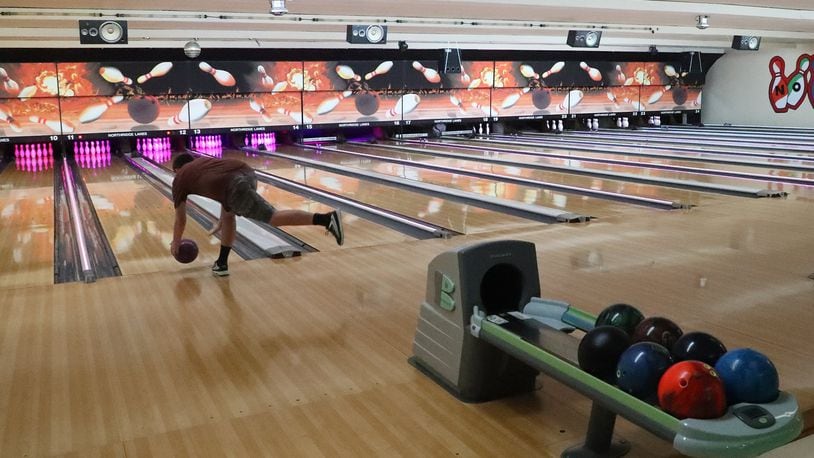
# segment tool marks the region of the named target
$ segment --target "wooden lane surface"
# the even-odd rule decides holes
[[[441,240],[416,241],[315,254],[298,258],[238,263],[229,278],[218,279],[200,271],[178,271],[105,279],[93,284],[64,284],[40,289],[0,289],[0,454],[13,456],[73,453],[106,455],[373,456],[553,456],[584,435],[591,403],[545,376],[538,392],[483,404],[461,404],[408,364],[420,302],[425,294],[427,264],[441,251],[479,240],[513,238],[535,242],[544,297],[564,300],[595,314],[614,301],[635,304],[648,316],[665,315],[687,330],[711,331],[731,348],[751,346],[770,356],[781,374],[781,387],[795,394],[809,419],[814,408],[814,356],[808,345],[814,320],[811,310],[814,239],[810,235],[814,214],[812,200],[737,200],[688,212],[611,219],[577,228],[571,225],[547,225]],[[633,444],[633,457],[675,456],[668,444],[620,419],[617,432]]]
[[[82,177],[90,194],[98,216],[124,276],[149,272],[181,270],[207,270],[218,256],[220,247],[219,239],[207,235],[207,231],[192,218],[188,218],[184,237],[197,241],[200,256],[192,263],[185,265],[180,264],[169,254],[169,246],[173,236],[174,210],[172,202],[145,180],[123,160],[117,157],[112,157],[110,166],[104,168],[82,169]],[[232,254],[229,261],[241,259],[237,254]]]
[[[621,202],[542,188],[473,177],[468,175],[425,169],[418,166],[407,166],[387,161],[386,156],[379,159],[360,158],[345,154],[324,151],[315,156],[312,150],[298,148],[284,147],[280,151],[286,154],[315,159],[329,163],[342,165],[441,186],[448,188],[524,203],[595,217],[618,216],[627,211],[641,212],[646,207]],[[525,174],[517,168],[498,167],[477,162],[437,159],[433,163],[462,169],[466,168],[483,172],[520,176],[526,178],[535,178],[532,173]],[[352,145],[342,145],[341,149],[351,149]],[[598,189],[602,184],[595,184]]]
[[[31,172],[17,170],[14,164],[8,164],[0,176],[0,260],[0,288],[45,285],[53,284],[54,279],[54,170]]]
[[[809,174],[785,170],[772,170],[765,168],[743,167],[720,164],[698,162],[665,160],[624,155],[624,148],[619,148],[617,153],[612,153],[613,148],[606,146],[602,148],[610,153],[595,153],[569,149],[566,144],[556,148],[530,143],[520,143],[516,144],[500,143],[493,146],[498,149],[518,150],[547,153],[567,154],[585,158],[609,158],[634,162],[641,164],[632,167],[623,165],[595,163],[591,163],[587,160],[548,158],[544,156],[536,157],[528,155],[519,155],[517,160],[536,161],[572,167],[576,166],[589,170],[593,169],[627,173],[638,173],[653,177],[706,182],[729,186],[756,187],[792,193],[804,187],[792,184],[764,181],[703,174],[704,169],[735,171],[797,178],[814,179]],[[446,139],[438,142],[429,143],[434,149],[438,144],[452,147],[454,152],[465,151],[455,148],[455,144],[462,145],[476,146],[487,149],[490,142],[480,141],[461,141]],[[699,173],[680,172],[647,168],[650,163],[668,164],[693,167],[699,169]],[[508,153],[500,153],[499,157],[507,158]]]
[[[364,219],[344,211],[343,216],[343,226],[345,234],[344,244],[340,247],[336,245],[335,239],[331,236],[325,236],[325,231],[319,228],[310,227],[286,226],[281,229],[314,247],[320,251],[328,251],[338,249],[344,249],[388,243],[396,243],[415,239],[393,229]],[[288,192],[264,183],[258,183],[258,193],[278,209],[296,209],[311,212],[322,213],[330,211],[330,207],[303,196]],[[235,151],[224,153],[224,158],[231,158],[243,160],[247,159],[245,155],[241,155]]]
[[[301,167],[286,159],[259,156],[253,158],[243,155],[242,159],[256,169],[346,197],[358,200],[378,207],[462,233],[474,233],[521,227],[533,227],[544,223],[513,216],[411,191],[406,189],[383,185],[316,169],[312,167]]]
[[[429,148],[423,148],[427,150],[425,154],[388,149],[384,147],[369,147],[350,145],[340,145],[341,149],[382,156],[384,162],[389,158],[395,158],[412,160],[418,163],[427,163],[502,175],[510,177],[517,177],[582,188],[588,190],[597,190],[633,196],[677,202],[687,205],[700,205],[720,199],[717,195],[673,188],[579,175],[524,168],[524,162],[518,161],[515,166],[498,164],[491,164],[474,160],[462,160],[433,156]],[[614,212],[614,206],[596,204],[593,210],[600,216],[608,216],[618,213],[618,209]],[[485,155],[471,150],[468,154],[473,157]],[[592,197],[590,201],[606,202],[598,197]],[[538,205],[546,205],[543,201]]]

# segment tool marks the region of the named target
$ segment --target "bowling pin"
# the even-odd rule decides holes
[[[340,78],[347,80],[351,80],[352,79],[356,81],[360,81],[361,77],[355,73],[355,72],[350,66],[346,65],[338,65],[334,68],[337,74]]]
[[[561,61],[556,63],[547,71],[545,72],[541,75],[541,78],[546,78],[551,75],[559,72],[564,68],[565,64],[565,62]]]
[[[36,85],[32,85],[24,88],[19,92],[18,97],[20,100],[25,101],[34,96],[36,93],[38,89]]]
[[[29,120],[34,123],[39,123],[45,125],[55,132],[58,133],[72,133],[75,129],[71,123],[67,121],[62,122],[58,120],[47,119],[37,116],[30,116]]]
[[[616,124],[618,128],[621,128],[622,126],[622,119],[620,118],[616,118]]]
[[[352,91],[348,90],[343,92],[336,96],[332,96],[327,98],[321,102],[317,109],[317,114],[320,115],[326,114],[330,112],[335,109],[342,100],[352,95]]]
[[[629,121],[628,117],[623,117],[622,120],[622,127],[625,128],[629,128]]]
[[[776,56],[770,60],[770,70],[772,77],[770,84],[770,101],[775,111],[780,112],[785,112],[788,108],[788,86],[785,77],[785,62],[782,57]]]
[[[702,91],[699,91],[699,93],[695,100],[693,102],[693,106],[700,107],[702,103]]]
[[[438,83],[442,80],[439,74],[435,69],[424,67],[419,61],[413,61],[412,65],[414,69],[422,73],[427,81],[431,83]]]
[[[0,106],[0,120],[7,122],[11,129],[16,132],[21,132],[22,129],[18,122],[8,113],[4,107]]]
[[[658,89],[652,94],[651,95],[648,100],[648,104],[653,104],[657,102],[662,98],[663,94],[671,89],[671,85],[668,85],[663,88],[659,89]]]
[[[364,78],[365,80],[369,80],[378,75],[384,74],[390,71],[394,64],[393,61],[385,61],[378,65],[373,71],[366,74]]]
[[[104,66],[99,68],[99,72],[103,79],[111,83],[123,83],[127,85],[132,85],[133,81],[129,78],[123,75],[121,71],[114,67],[108,67]]]
[[[559,109],[562,111],[572,108],[579,104],[584,97],[584,93],[580,90],[572,90],[564,97],[563,102],[559,105]]]
[[[601,81],[602,77],[601,73],[598,69],[591,67],[584,61],[579,64],[582,69],[587,72],[590,78],[594,81]]]
[[[515,92],[506,97],[501,104],[501,108],[504,109],[510,108],[516,104],[522,96],[530,91],[530,88],[523,88]]]
[[[788,107],[791,109],[797,109],[803,101],[807,91],[806,75],[810,66],[810,61],[808,55],[803,54],[798,58],[797,65],[797,71],[792,74],[788,79]]]
[[[260,82],[261,86],[266,87],[273,87],[274,83],[272,77],[268,75],[265,69],[262,65],[258,65],[257,70],[261,77]]]
[[[18,84],[8,76],[7,72],[4,68],[0,67],[0,79],[3,83],[3,87],[5,91],[12,95],[16,95],[21,90]]]
[[[418,106],[421,100],[419,95],[411,93],[408,93],[398,99],[398,100],[394,107],[386,113],[386,117],[398,117],[411,112]]]
[[[472,80],[468,86],[467,89],[470,90],[474,89],[480,86],[482,82],[483,81],[479,78],[475,78],[477,79]]]
[[[220,85],[229,87],[236,85],[236,80],[228,71],[216,69],[206,62],[199,62],[199,69],[207,73],[211,74],[214,78]]]
[[[672,65],[665,65],[664,70],[665,74],[669,77],[674,77],[678,76],[678,74],[675,69]]]
[[[107,111],[110,106],[121,102],[125,97],[121,95],[116,95],[101,103],[91,105],[86,108],[80,113],[79,120],[82,123],[87,123],[92,122],[98,119]]]
[[[173,66],[173,62],[161,62],[153,67],[153,68],[148,74],[142,75],[137,78],[137,83],[142,84],[152,78],[164,76],[171,70]]]
[[[168,119],[168,125],[174,126],[199,120],[206,116],[213,106],[209,100],[200,98],[191,100],[184,105],[178,113],[178,114]]]
[[[255,99],[251,98],[250,101],[250,105],[251,109],[259,113],[266,122],[271,122],[273,118],[271,114],[268,112],[263,104]]]
[[[537,79],[541,76],[539,74],[535,72],[532,66],[527,64],[522,64],[519,68],[521,75],[525,77],[526,78],[532,78]]]
[[[460,113],[463,114],[467,111],[466,110],[461,100],[456,97],[455,95],[451,95],[450,98],[450,102],[459,109]]]
[[[626,80],[626,77],[620,65],[616,65],[615,70],[615,74],[617,83],[622,84],[624,84]]]
[[[563,120],[558,120],[557,125],[557,132],[562,133],[564,130]]]
[[[464,69],[462,72],[460,76],[460,79],[461,83],[465,84],[469,84],[471,80],[470,74],[469,76]]]
[[[300,124],[312,124],[313,122],[312,118],[306,114],[296,111],[291,111],[286,109],[280,106],[277,110],[280,114],[286,115]]]
[[[281,81],[274,85],[274,86],[271,91],[271,95],[284,91],[287,87],[288,83],[285,81]]]

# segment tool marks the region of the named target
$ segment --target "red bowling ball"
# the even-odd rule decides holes
[[[643,342],[647,341],[657,343],[668,349],[672,349],[677,340],[682,336],[683,332],[677,324],[667,318],[661,317],[652,317],[642,320],[636,327],[633,333],[633,342]]]
[[[724,383],[712,367],[705,363],[698,361],[683,361],[673,365],[664,373],[659,382],[658,389],[658,396],[659,404],[664,411],[680,419],[689,418],[708,419],[721,417],[727,411],[727,403]]]

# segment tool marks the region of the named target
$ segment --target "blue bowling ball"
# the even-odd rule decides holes
[[[730,405],[740,403],[767,403],[775,401],[779,394],[779,378],[777,370],[769,358],[761,353],[749,348],[730,350],[722,356],[715,365],[715,369],[725,385],[727,400]]]
[[[661,377],[673,363],[673,359],[669,351],[662,345],[652,342],[640,342],[631,346],[620,356],[617,366],[617,386],[624,391],[640,399],[653,403],[657,401],[657,389]]]

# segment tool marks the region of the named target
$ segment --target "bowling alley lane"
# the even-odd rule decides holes
[[[639,197],[677,202],[687,205],[702,205],[718,200],[720,196],[708,193],[644,184],[572,174],[524,168],[522,161],[515,165],[491,164],[487,162],[439,157],[430,154],[412,153],[390,149],[383,145],[379,147],[348,144],[339,145],[340,149],[376,155],[385,161],[389,158],[394,158],[455,168],[535,180],[550,183],[571,186],[591,190],[597,190]],[[597,205],[597,208],[592,210],[596,216],[606,216],[608,211],[613,211],[613,206]],[[612,202],[599,198],[591,198],[600,202],[609,204]],[[439,173],[430,171],[430,175]],[[420,172],[426,175],[427,171]]]
[[[9,163],[0,175],[0,217],[2,221],[2,231],[0,231],[0,260],[0,288],[7,288],[53,284],[54,278],[54,177],[52,169],[33,171],[17,170],[17,163]]]
[[[191,218],[187,219],[185,238],[196,240],[200,251],[198,258],[190,265],[181,265],[170,255],[169,248],[173,235],[174,209],[171,201],[145,180],[122,159],[112,156],[109,165],[102,167],[80,167],[82,178],[91,196],[94,207],[115,255],[123,275],[129,275],[170,270],[209,268],[219,254],[219,239],[207,235],[207,231]],[[231,259],[240,259],[235,253]]]
[[[445,139],[420,145],[416,143],[405,143],[404,146],[439,150],[472,155],[482,155],[484,151],[497,153],[497,157],[522,163],[537,163],[571,167],[586,170],[609,171],[641,175],[649,177],[700,182],[726,186],[749,187],[792,193],[796,191],[805,190],[805,186],[761,180],[747,179],[705,174],[705,169],[734,171],[737,167],[724,165],[698,162],[661,160],[630,156],[623,153],[624,148],[619,148],[620,154],[591,153],[567,148],[553,148],[526,143],[495,143],[487,141],[476,141]],[[649,168],[647,164],[662,164],[679,165],[697,168],[699,173]],[[740,167],[747,172],[778,176],[792,176],[798,173],[781,170],[763,170],[745,167]],[[629,165],[590,162],[591,158],[624,160],[637,163]],[[546,153],[573,156],[572,160],[545,156]],[[526,151],[533,154],[519,154],[508,152],[500,152],[504,150],[509,151]]]
[[[247,157],[243,152],[235,150],[224,150],[223,157],[242,160],[256,169],[345,197],[350,198],[390,211],[430,223],[451,230],[468,234],[500,230],[539,226],[540,222],[517,217],[412,191],[406,189],[374,183],[309,167],[302,167],[286,159],[274,158],[270,161],[265,156]],[[300,148],[280,148],[285,152]]]

